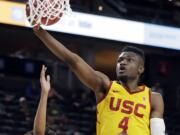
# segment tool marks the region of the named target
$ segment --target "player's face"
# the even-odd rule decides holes
[[[136,54],[132,52],[122,52],[119,56],[117,61],[116,72],[118,80],[122,80],[122,82],[124,78],[126,80],[133,79],[138,79],[141,74],[143,73],[144,69],[144,67],[142,63],[142,59]]]

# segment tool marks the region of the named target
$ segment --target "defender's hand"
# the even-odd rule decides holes
[[[42,92],[47,93],[49,93],[51,87],[50,82],[50,75],[45,76],[47,75],[45,75],[47,69],[48,68],[43,65],[42,68],[40,76],[40,80],[41,88]]]

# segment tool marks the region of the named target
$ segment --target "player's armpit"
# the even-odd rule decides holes
[[[108,76],[101,72],[97,71],[95,71],[96,75],[101,78],[101,82],[102,84],[98,92],[102,92],[105,93],[109,90],[111,83],[111,82]]]
[[[95,71],[97,76],[101,78],[101,84],[97,90],[95,91],[96,99],[97,103],[98,103],[103,100],[108,93],[112,83],[109,78],[108,76],[107,76],[101,72],[97,71]]]

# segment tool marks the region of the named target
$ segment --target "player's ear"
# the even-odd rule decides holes
[[[139,74],[142,74],[144,71],[144,66],[142,65],[140,65],[139,68],[138,72],[139,70]]]

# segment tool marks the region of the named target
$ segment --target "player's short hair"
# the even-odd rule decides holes
[[[143,60],[144,62],[145,60],[145,55],[143,50],[139,48],[132,46],[125,46],[122,50],[121,52],[133,52],[140,56]]]

